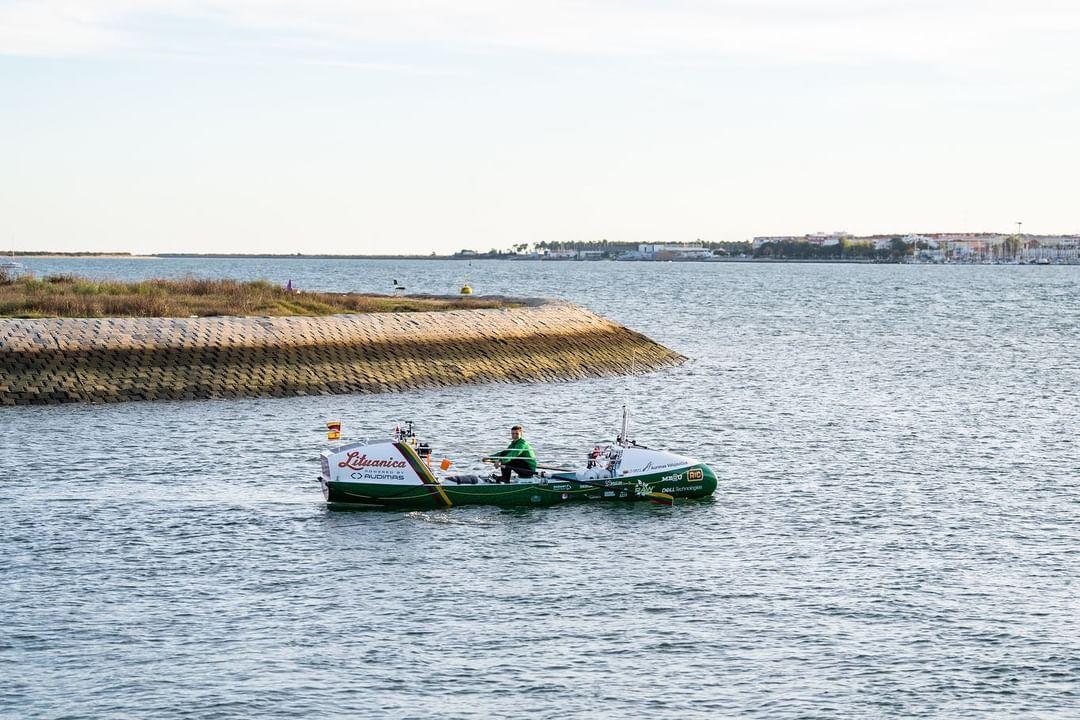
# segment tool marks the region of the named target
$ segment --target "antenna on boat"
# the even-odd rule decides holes
[[[616,439],[616,444],[624,448],[630,447],[643,448],[647,447],[630,439],[628,433],[630,412],[629,408],[631,403],[630,386],[629,381],[624,388],[626,394],[622,408],[622,420],[621,431],[619,435]],[[631,373],[635,378],[632,382],[636,385],[640,384],[639,380],[636,376],[639,374],[637,370],[638,366],[638,351],[635,350],[631,357]]]
[[[622,418],[621,431],[616,440],[616,444],[622,447],[627,447],[633,444],[628,438],[629,408],[629,392],[630,389],[629,382],[623,387],[627,395],[622,406]],[[631,355],[630,376],[637,376],[637,356],[638,352],[636,349]]]

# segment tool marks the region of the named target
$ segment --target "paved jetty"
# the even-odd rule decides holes
[[[644,336],[576,306],[559,302],[533,302],[516,308],[300,317],[137,318],[0,320],[0,405],[15,405],[381,392],[472,383],[570,380],[593,376],[647,371],[681,363],[685,358]]]

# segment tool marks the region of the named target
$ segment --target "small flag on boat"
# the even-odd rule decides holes
[[[331,421],[326,423],[327,431],[327,440],[336,440],[340,439],[341,433],[341,421]]]

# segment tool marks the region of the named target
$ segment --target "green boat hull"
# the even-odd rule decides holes
[[[676,499],[709,497],[715,492],[717,481],[714,472],[705,464],[696,464],[679,470],[618,479],[579,481],[568,475],[557,474],[549,478],[506,484],[487,483],[458,485],[452,482],[404,486],[400,485],[356,482],[328,482],[325,486],[326,500],[331,508],[342,509],[377,508],[408,509],[432,509],[471,505],[487,505],[503,507],[550,506],[571,502],[616,500],[620,501],[653,500],[649,493],[662,493]]]

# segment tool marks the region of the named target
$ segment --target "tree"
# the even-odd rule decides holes
[[[901,238],[895,237],[890,240],[890,255],[894,258],[899,258],[908,255],[908,244]]]
[[[1019,235],[1014,234],[1005,238],[1003,242],[1003,246],[1006,253],[1014,258],[1018,255],[1022,242]]]

